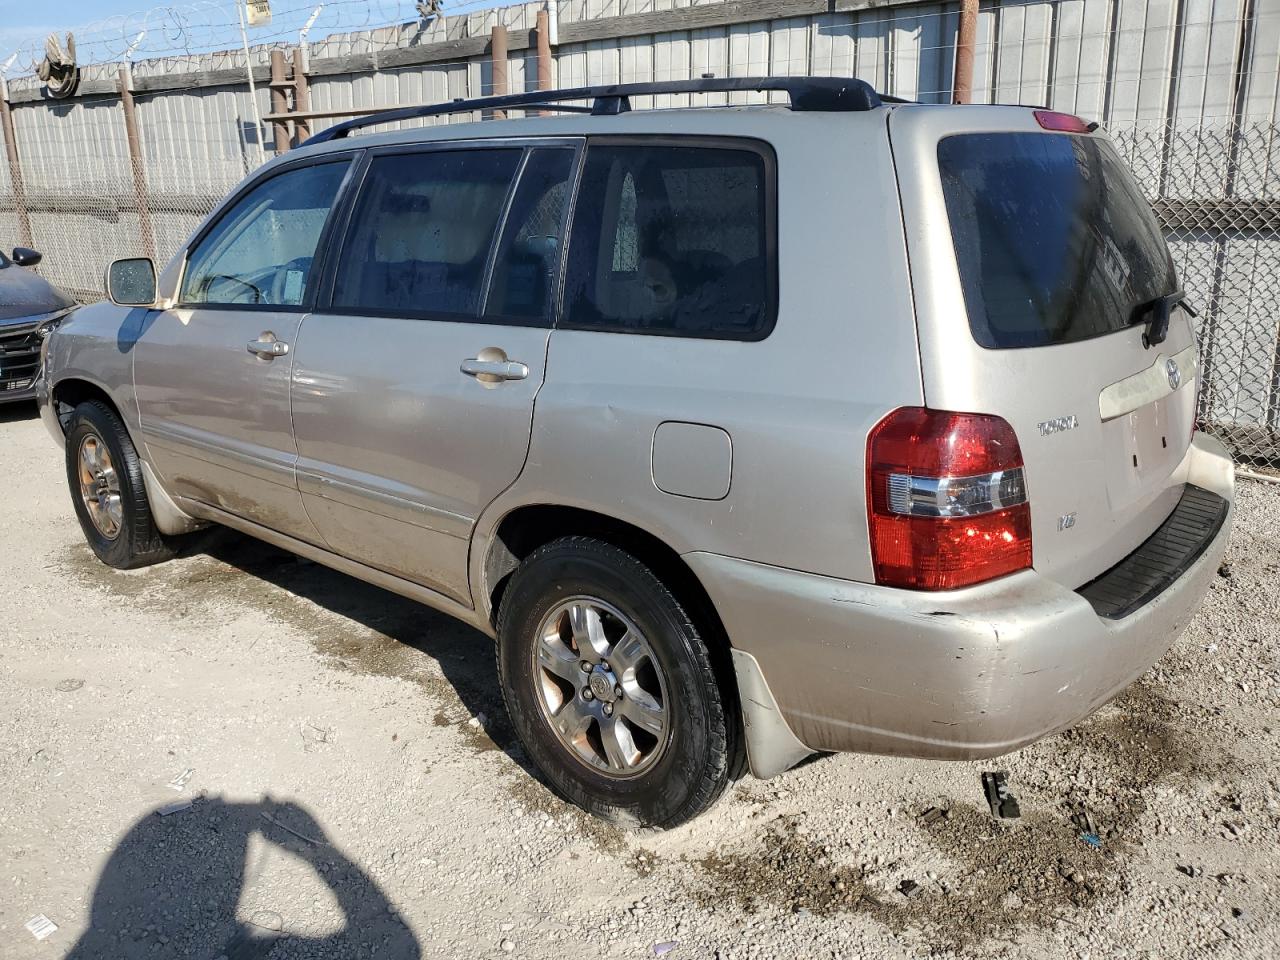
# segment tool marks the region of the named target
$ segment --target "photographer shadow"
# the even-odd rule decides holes
[[[145,957],[224,958],[228,960],[260,960],[318,956],[351,957],[375,955],[396,960],[416,960],[421,954],[417,939],[398,917],[379,885],[329,841],[314,817],[298,804],[270,800],[242,803],[211,797],[163,818],[151,812],[138,821],[112,853],[100,877],[93,898],[89,928],[66,956],[78,960]],[[328,916],[319,931],[306,929],[306,924],[267,908],[239,917],[242,896],[254,885],[256,868],[249,862],[252,836],[301,860],[332,893],[342,916],[338,932]],[[295,891],[289,886],[281,894],[287,898]]]

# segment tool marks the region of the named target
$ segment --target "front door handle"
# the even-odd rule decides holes
[[[520,380],[527,378],[530,370],[527,365],[517,361],[470,358],[461,362],[460,371],[464,374],[471,376],[484,383],[496,383],[501,381]]]
[[[266,331],[256,340],[248,342],[246,346],[248,351],[262,359],[268,360],[285,355],[289,352],[289,343],[276,339],[273,333]]]

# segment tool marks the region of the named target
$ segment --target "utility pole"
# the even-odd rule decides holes
[[[251,102],[251,108],[254,119],[259,159],[260,164],[265,162],[264,131],[256,94],[256,87],[253,75],[253,69],[245,15],[245,0],[235,0],[243,48],[246,59],[246,70]]]

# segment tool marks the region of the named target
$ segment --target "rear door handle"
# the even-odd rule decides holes
[[[259,339],[246,343],[247,351],[261,358],[267,360],[286,355],[289,351],[289,343],[275,339],[274,334],[266,332]]]
[[[529,369],[527,365],[518,361],[504,360],[485,360],[477,358],[470,358],[461,362],[460,371],[464,374],[474,377],[482,382],[495,383],[500,381],[521,380],[528,377]]]

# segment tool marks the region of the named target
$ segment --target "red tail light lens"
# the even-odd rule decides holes
[[[1031,566],[1032,548],[1030,517],[1020,448],[1011,426],[999,417],[916,408],[900,408],[887,416],[869,433],[867,459],[869,528],[876,583],[916,590],[948,590],[979,583]]]
[[[1089,125],[1079,117],[1069,114],[1054,111],[1042,110],[1035,110],[1034,115],[1038,123],[1043,129],[1056,132],[1077,133],[1089,133]]]

